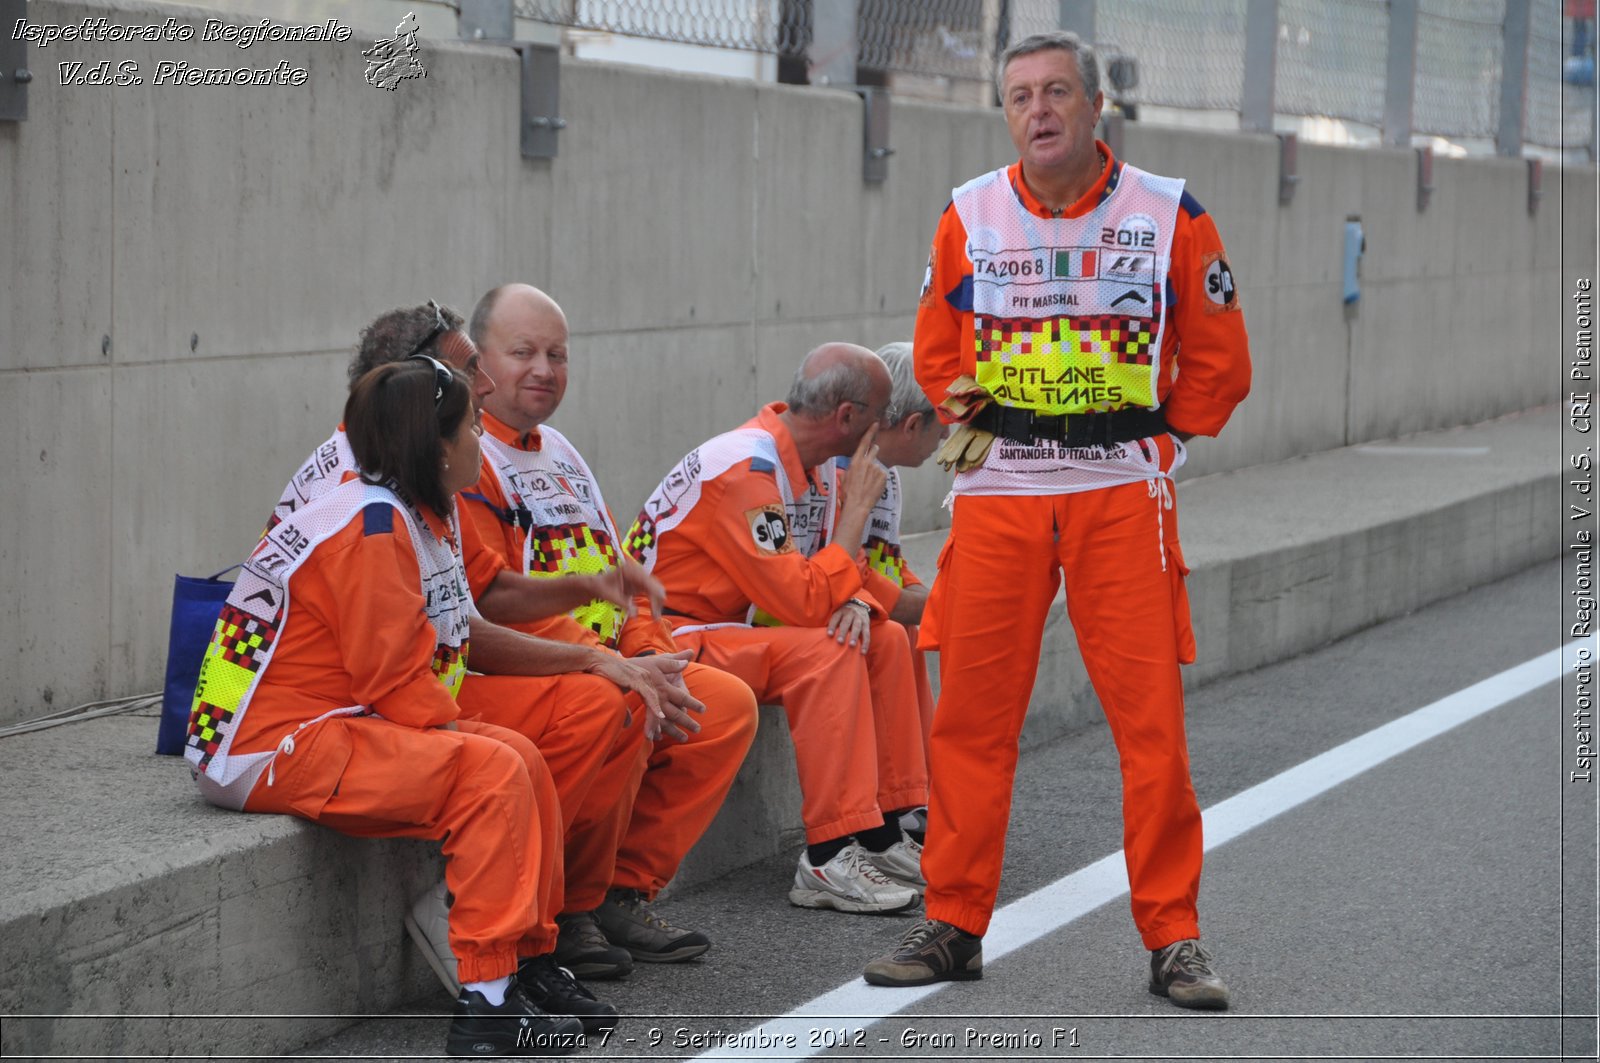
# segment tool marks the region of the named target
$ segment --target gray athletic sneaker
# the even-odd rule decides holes
[[[1226,985],[1210,966],[1211,958],[1196,939],[1185,939],[1151,952],[1150,992],[1167,997],[1177,1006],[1199,1009],[1227,1009],[1229,1002],[1229,991]]]
[[[789,896],[790,903],[800,907],[830,909],[854,913],[889,914],[902,911],[917,903],[919,893],[886,877],[873,863],[868,852],[854,840],[820,868],[813,866],[807,852],[802,852]]]
[[[460,996],[461,988],[457,975],[457,960],[450,948],[448,934],[449,927],[448,916],[450,901],[446,881],[442,879],[418,896],[404,917],[404,926],[419,949],[423,957],[452,997]]]
[[[878,870],[896,882],[914,889],[920,894],[926,887],[926,881],[921,870],[921,859],[923,847],[907,835],[883,852],[867,851],[867,856]]]

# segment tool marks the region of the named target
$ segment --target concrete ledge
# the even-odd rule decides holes
[[[0,934],[8,956],[0,982],[4,1054],[125,1056],[222,1051],[210,1014],[297,1015],[296,1019],[247,1018],[228,1037],[262,1055],[289,1050],[348,1025],[342,1014],[381,1013],[438,985],[406,938],[399,920],[409,898],[438,876],[442,863],[435,844],[351,839],[287,817],[241,815],[209,807],[199,799],[182,759],[153,756],[155,717],[111,717],[12,738],[1,743],[4,869],[0,869]],[[126,1016],[114,1019],[14,1018],[15,1015]]]
[[[382,1011],[428,992],[434,983],[400,928],[406,900],[439,874],[435,847],[422,843],[351,840],[288,818],[239,815],[208,808],[197,797],[180,760],[152,756],[155,720],[116,717],[0,740],[0,844],[0,931],[8,961],[0,971],[4,1055],[135,1055],[218,1050],[204,1015],[260,1015],[231,1028],[231,1038],[257,1055],[285,1051],[331,1033],[352,1015]],[[1560,553],[1559,410],[1547,407],[1481,425],[1320,454],[1185,482],[1178,491],[1200,661],[1186,675],[1193,684],[1281,659]],[[762,733],[724,809],[673,885],[682,888],[799,844],[799,801],[788,731],[780,709],[763,708]],[[1051,612],[1024,748],[1100,719],[1059,600]],[[931,579],[942,532],[906,544],[914,569]]]

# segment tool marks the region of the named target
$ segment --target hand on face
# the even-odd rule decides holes
[[[863,436],[841,480],[842,505],[870,509],[881,496],[887,482],[887,472],[878,460],[879,450],[876,441],[879,429],[874,424]]]

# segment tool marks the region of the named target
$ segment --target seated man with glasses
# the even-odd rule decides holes
[[[626,538],[627,549],[666,586],[666,616],[679,646],[696,649],[698,661],[730,672],[748,682],[761,701],[784,706],[795,746],[807,843],[789,897],[794,905],[852,912],[894,912],[915,905],[921,888],[920,845],[901,831],[900,815],[925,803],[928,773],[908,636],[867,589],[871,571],[861,548],[869,516],[887,486],[874,441],[881,426],[894,423],[889,372],[870,350],[830,342],[806,355],[785,403],[771,403],[744,426],[711,439],[684,458],[653,492]],[[825,463],[843,455],[854,458],[836,480]]]

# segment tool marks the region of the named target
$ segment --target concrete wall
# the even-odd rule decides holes
[[[58,43],[31,52],[30,120],[0,124],[0,228],[7,252],[0,292],[0,433],[8,456],[0,486],[0,583],[11,601],[0,617],[0,723],[158,685],[164,657],[171,573],[205,574],[244,555],[288,475],[331,428],[343,403],[343,363],[360,327],[381,311],[434,297],[466,310],[484,289],[509,279],[537,282],[563,302],[575,330],[571,386],[557,422],[587,453],[620,517],[630,512],[681,453],[783,392],[798,355],[827,338],[877,344],[908,336],[932,227],[954,184],[1012,156],[1002,121],[988,110],[922,103],[895,104],[889,182],[861,183],[861,105],[848,93],[673,75],[573,61],[562,67],[562,153],[554,161],[524,161],[517,151],[518,65],[509,51],[430,41],[421,55],[428,75],[387,93],[363,82],[365,33],[345,43]],[[1126,154],[1147,169],[1184,174],[1227,238],[1257,358],[1257,390],[1219,442],[1197,446],[1191,471],[1215,472],[1371,438],[1472,421],[1556,399],[1564,248],[1580,270],[1593,259],[1595,171],[1547,172],[1544,206],[1530,219],[1522,163],[1439,160],[1432,206],[1415,212],[1411,154],[1302,147],[1295,203],[1278,207],[1274,140],[1133,127]],[[149,81],[162,58],[205,66],[305,66],[304,87],[157,87]],[[216,13],[165,5],[32,2],[33,23],[70,23],[101,14],[118,23],[155,24],[172,15],[197,26]],[[1356,319],[1346,322],[1337,286],[1342,222],[1354,212],[1367,222],[1366,296]],[[61,87],[56,63],[138,62],[145,85]],[[944,476],[932,467],[908,477],[908,531],[940,525]]]

